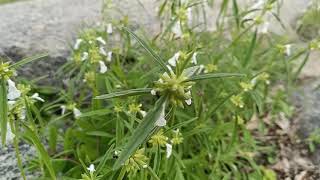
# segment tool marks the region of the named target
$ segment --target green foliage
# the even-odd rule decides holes
[[[128,17],[104,27],[89,29],[80,33],[70,58],[56,74],[59,79],[64,79],[62,86],[43,87],[32,84],[18,84],[16,89],[22,93],[16,100],[13,107],[5,108],[8,104],[6,96],[8,83],[3,79],[0,89],[1,101],[1,136],[4,141],[7,128],[8,117],[13,134],[20,140],[30,143],[36,147],[39,156],[30,162],[30,169],[41,171],[44,178],[97,180],[108,179],[269,179],[276,179],[276,173],[264,166],[257,159],[265,145],[255,138],[247,127],[252,117],[262,118],[270,114],[275,117],[281,113],[289,117],[294,111],[287,101],[295,82],[311,51],[319,49],[319,42],[315,40],[306,47],[291,47],[285,39],[274,34],[261,30],[265,22],[265,18],[275,5],[275,1],[269,1],[256,9],[243,9],[236,0],[224,0],[221,6],[216,30],[212,31],[198,29],[203,22],[189,22],[190,7],[195,20],[201,18],[205,12],[204,4],[196,1],[163,0],[159,9],[159,17],[163,22],[163,27],[157,36],[151,38],[138,31],[132,32]],[[9,64],[0,66],[0,75],[4,79],[13,76],[15,68],[35,59],[29,58],[10,66],[10,71],[4,70]],[[297,58],[305,56],[304,61],[295,69]],[[207,5],[214,6],[214,1],[209,1]],[[224,21],[227,15],[229,22]],[[36,59],[44,57],[40,54]],[[46,98],[44,103],[40,97]],[[24,111],[27,118],[23,118]]]

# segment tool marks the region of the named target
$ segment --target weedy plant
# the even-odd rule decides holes
[[[310,51],[320,49],[319,41],[315,40],[305,47],[297,46],[284,38],[269,31],[269,18],[281,19],[276,15],[279,2],[274,0],[258,2],[249,7],[239,7],[237,0],[223,0],[214,32],[198,28],[208,21],[204,15],[209,6],[214,6],[215,2],[199,1],[165,0],[160,3],[159,18],[163,20],[163,29],[151,40],[132,30],[129,17],[125,17],[119,21],[109,22],[100,28],[84,30],[74,44],[70,59],[57,73],[57,78],[62,79],[62,87],[50,87],[32,86],[41,94],[28,95],[31,88],[25,86],[14,88],[12,82],[6,81],[11,74],[11,67],[4,63],[0,69],[2,81],[1,90],[2,120],[1,135],[4,143],[6,138],[7,117],[9,117],[20,167],[24,176],[17,140],[22,139],[34,145],[38,152],[38,157],[29,162],[27,170],[42,171],[43,178],[96,180],[103,179],[276,179],[275,172],[267,168],[259,158],[266,145],[259,143],[247,127],[247,123],[254,117],[262,118],[271,113],[275,115],[283,113],[289,117],[292,111],[287,102],[287,98],[303,66],[308,59]],[[21,93],[13,108],[8,108],[7,93],[17,92]],[[112,7],[107,0],[104,8]],[[285,88],[273,88],[276,83]],[[24,111],[27,118],[22,120]],[[296,61],[302,57],[302,62]]]

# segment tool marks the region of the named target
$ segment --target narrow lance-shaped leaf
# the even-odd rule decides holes
[[[34,56],[23,59],[19,61],[18,62],[11,65],[10,64],[10,68],[15,68],[15,69],[20,67],[24,65],[33,61],[39,60],[43,58],[48,56],[48,54],[46,53],[42,54],[41,54]]]
[[[191,77],[185,81],[195,81],[208,79],[215,78],[233,77],[244,77],[245,75],[246,74],[232,73],[209,73],[205,74],[197,75]]]
[[[114,171],[115,170],[119,168],[124,164],[126,160],[130,158],[130,157],[137,149],[140,145],[146,141],[146,139],[150,134],[155,127],[155,123],[159,118],[161,114],[163,104],[164,104],[167,98],[166,96],[162,96],[155,104],[155,105],[147,114],[143,120],[136,129],[133,134],[130,138],[125,147],[121,153],[120,156],[115,163],[113,167]]]
[[[128,28],[127,27],[123,27],[123,29],[135,38],[142,46],[154,59],[165,71],[169,72],[168,68],[167,67],[162,59],[159,55],[155,53],[153,49],[148,45],[147,44],[147,43],[140,38],[132,31]]]
[[[27,125],[23,123],[23,124],[25,131],[22,135],[31,141],[34,145],[39,153],[40,156],[48,170],[50,175],[53,180],[56,180],[56,178],[54,170],[49,156],[43,145],[42,146],[41,142],[36,133],[31,130]]]
[[[0,82],[0,114],[1,132],[1,136],[2,144],[5,145],[6,139],[7,128],[8,116],[8,111],[7,96],[7,92],[6,81],[3,79],[1,79]]]
[[[95,99],[109,99],[119,97],[129,96],[133,96],[143,94],[150,93],[152,89],[150,88],[140,88],[136,89],[133,89],[122,91],[112,93],[108,94],[102,95],[95,97]]]
[[[257,29],[256,29],[251,41],[250,46],[246,54],[246,56],[244,60],[244,63],[243,64],[245,68],[249,63],[251,61],[254,50],[256,48],[257,36]]]

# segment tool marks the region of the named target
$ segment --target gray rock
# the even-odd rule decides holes
[[[293,94],[293,101],[295,104],[297,108],[297,116],[293,117],[297,119],[298,135],[303,139],[305,143],[307,143],[306,139],[310,136],[311,133],[320,128],[320,91],[319,86],[320,88],[320,81],[318,80],[312,79],[308,81],[306,79],[300,89]],[[312,158],[311,158],[315,164],[320,165],[320,149],[316,147],[316,151],[311,154]]]
[[[13,180],[13,179],[17,180],[22,179],[21,176],[20,171],[17,165],[17,161],[15,151],[12,145],[8,145],[8,146],[4,148],[2,146],[0,149],[0,180]],[[23,165],[25,168],[27,164],[27,160],[34,158],[37,152],[34,148],[27,144],[20,144],[19,146],[19,150],[20,150],[23,163]],[[37,174],[33,174],[29,172],[26,172],[27,179],[34,179],[34,177],[40,176]]]
[[[2,5],[0,7],[0,53],[3,56],[8,56],[14,60],[18,60],[22,57],[34,55],[38,53],[49,52],[49,57],[44,60],[28,66],[23,69],[23,75],[30,77],[38,77],[42,75],[46,75],[54,72],[65,60],[68,56],[70,44],[74,41],[77,33],[84,28],[101,23],[101,15],[102,0],[32,0],[28,1],[25,1]]]

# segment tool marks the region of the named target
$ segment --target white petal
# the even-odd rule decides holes
[[[107,52],[106,52],[104,47],[100,47],[99,50],[100,54],[105,55],[103,56],[107,56]]]
[[[97,41],[104,45],[106,45],[106,44],[105,40],[101,37],[96,38]]]
[[[156,126],[162,127],[166,125],[165,112],[165,104],[163,104],[162,109],[162,110],[159,117],[155,123]]]
[[[66,110],[66,106],[64,105],[62,105],[60,106],[61,110],[61,115],[64,115]]]
[[[291,44],[287,44],[286,46],[285,44],[285,54],[288,56],[292,55],[291,54],[291,49],[292,45]]]
[[[95,168],[93,164],[89,164],[91,165],[86,169],[91,173],[95,172]]]
[[[156,90],[152,89],[151,92],[152,95],[156,95]]]
[[[21,96],[21,92],[16,88],[15,84],[16,83],[9,79],[7,80],[8,86],[8,90],[7,99],[10,100],[14,100],[20,97]]]
[[[189,99],[185,100],[185,101],[187,105],[191,105],[192,104],[192,100],[190,99]]]
[[[176,65],[176,61],[174,57],[173,57],[169,59],[168,62],[171,66],[175,67]]]
[[[88,52],[83,52],[81,60],[83,61],[87,60],[89,55]]]
[[[193,53],[193,55],[191,59],[191,62],[196,65],[197,63],[197,52]]]
[[[45,102],[45,100],[40,97],[38,93],[34,93],[31,97],[32,98],[42,102]]]
[[[166,158],[169,158],[171,156],[172,152],[172,145],[167,143],[166,146]]]
[[[112,51],[109,51],[107,55],[107,61],[110,62],[112,61],[112,55],[113,55]]]
[[[75,50],[79,49],[80,45],[83,40],[81,39],[77,39],[75,45],[74,43],[74,48]]]
[[[174,54],[174,56],[169,59],[168,62],[171,66],[175,67],[177,62],[178,62],[180,55],[180,53],[178,52]]]
[[[180,21],[178,21],[173,25],[172,30],[172,31],[177,37],[181,37],[183,33],[182,32],[180,24]]]
[[[144,117],[148,114],[147,113],[146,111],[140,110],[140,115],[141,113],[142,117]]]
[[[82,115],[80,114],[82,114],[80,110],[76,108],[73,108],[73,113],[75,118],[80,118],[78,117]]]
[[[107,25],[107,32],[108,34],[112,34],[113,32],[112,24],[110,23],[108,24]]]
[[[99,61],[100,69],[100,73],[102,73],[102,74],[106,72],[107,72],[108,68],[107,67],[103,61]]]

